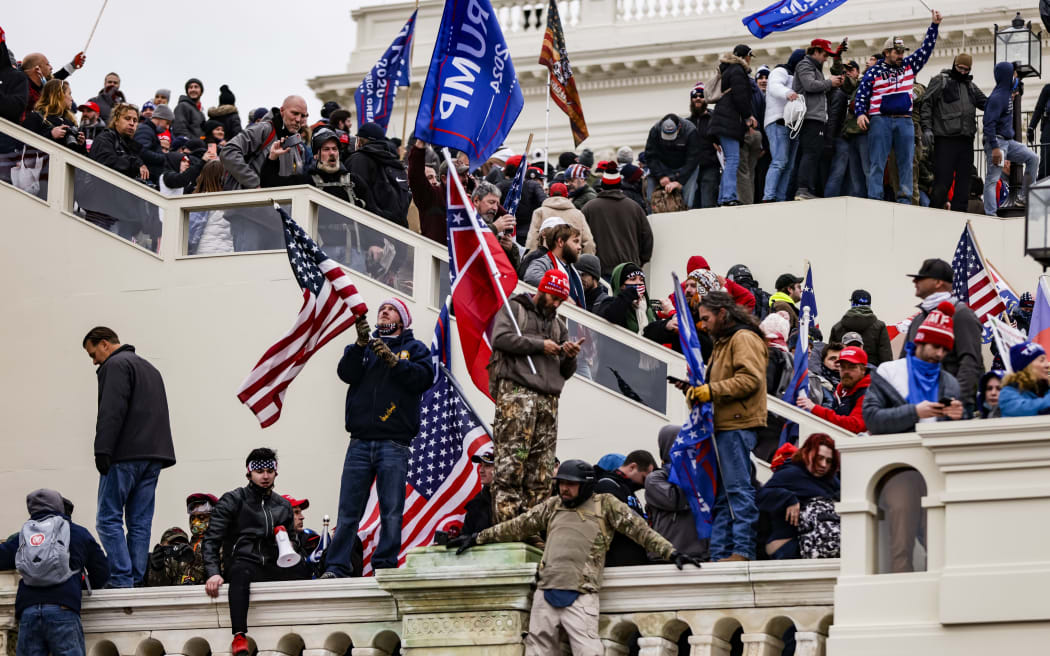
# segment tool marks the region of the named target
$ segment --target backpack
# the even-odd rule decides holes
[[[372,189],[372,197],[376,200],[375,204],[379,207],[369,208],[373,212],[398,224],[407,227],[407,215],[411,199],[411,193],[407,179],[407,173],[403,167],[380,166],[381,171]]]
[[[76,574],[70,567],[70,522],[60,515],[53,515],[39,520],[30,519],[24,523],[19,536],[19,545],[15,557],[16,569],[28,585],[41,587],[62,584]]]

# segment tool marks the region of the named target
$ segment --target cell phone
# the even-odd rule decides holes
[[[207,147],[208,152],[212,154],[213,155],[217,155],[217,144],[213,142],[208,144]]]
[[[944,406],[949,406],[955,400],[952,398],[946,397],[942,397],[938,402],[940,404]]]
[[[691,385],[688,381],[668,375],[666,378],[667,382],[676,386],[683,385]]]
[[[282,142],[283,148],[291,148],[296,146],[302,143],[302,138],[297,132],[285,138]]]

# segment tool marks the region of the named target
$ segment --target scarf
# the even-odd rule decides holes
[[[954,302],[950,292],[936,292],[924,298],[918,306],[927,314],[931,312],[943,301],[950,301]]]
[[[937,402],[938,398],[941,367],[939,363],[929,363],[921,360],[914,355],[916,345],[910,341],[906,346],[906,354],[908,370],[908,392],[907,401],[911,404],[917,404],[923,401]]]
[[[567,266],[556,257],[552,252],[548,251],[546,254],[550,259],[552,263],[552,268],[559,270],[565,273],[569,279],[570,293],[570,297],[577,306],[583,309],[588,309],[586,301],[585,291],[578,273],[574,266]]]

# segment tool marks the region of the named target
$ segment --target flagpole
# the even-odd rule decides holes
[[[102,15],[108,3],[108,0],[104,0],[102,7],[99,12],[94,23],[86,43],[84,47],[82,52],[86,52],[93,38],[93,36],[100,21]]]
[[[509,307],[507,295],[499,281],[502,276],[480,228],[475,210],[466,194],[458,175],[448,175],[448,179],[453,181],[461,197],[464,201],[464,206],[487,262],[491,273],[496,283],[496,287],[502,301],[502,306],[506,311],[518,336],[523,336],[513,311]],[[442,150],[450,172],[456,172],[455,164],[447,147],[443,147]],[[531,355],[526,355],[527,361],[533,374],[537,373]]]
[[[551,102],[551,72],[549,67],[547,70],[547,81],[545,131],[544,159],[543,170],[544,180],[549,184],[547,177],[547,164],[549,161],[549,136],[550,124]]]
[[[412,86],[411,81],[411,73],[414,50],[416,21],[418,23],[418,13],[416,13],[416,18],[413,23],[412,32],[412,36],[409,44],[408,63],[407,61],[409,82],[407,89],[406,104],[403,121],[402,136],[402,143],[406,148],[406,153],[408,146],[407,121],[410,108],[411,90]],[[415,1],[415,12],[418,12],[419,4],[419,0]]]
[[[438,363],[439,371],[443,372],[468,409],[475,417],[491,438],[493,434],[492,428],[482,419],[480,415],[466,397],[464,391],[450,371],[444,364]]]

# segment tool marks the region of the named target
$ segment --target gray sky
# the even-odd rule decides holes
[[[202,103],[205,108],[218,105],[219,85],[226,84],[235,93],[242,119],[251,108],[278,105],[286,95],[297,94],[306,98],[311,120],[319,118],[320,104],[304,81],[315,75],[344,72],[356,35],[350,16],[351,9],[377,0],[315,0],[275,1],[183,0],[160,2],[148,0],[109,0],[87,53],[87,64],[69,79],[76,102],[82,103],[100,91],[105,74],[113,70],[121,76],[121,87],[129,102],[139,105],[152,98],[156,88],[171,88],[173,106],[189,77],[200,77],[205,87]],[[32,51],[44,52],[57,70],[83,48],[103,0],[59,0],[49,3],[44,14],[32,9],[32,3],[14,3],[0,18],[9,46],[19,58]]]

